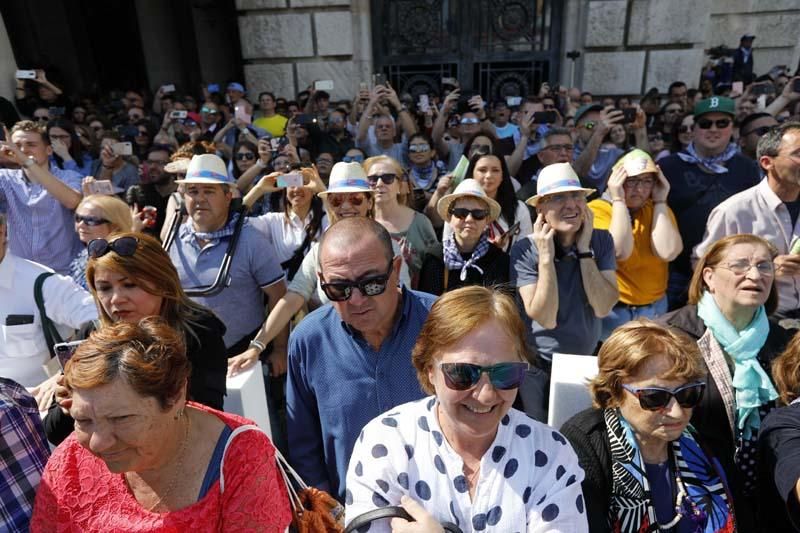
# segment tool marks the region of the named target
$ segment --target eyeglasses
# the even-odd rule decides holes
[[[478,118],[468,117],[460,119],[460,124],[477,124],[481,121]]]
[[[365,199],[364,195],[360,193],[350,194],[336,194],[334,193],[328,196],[328,201],[333,208],[339,208],[343,203],[347,202],[356,207],[360,206],[364,203]]]
[[[217,110],[210,108],[206,107],[202,107],[201,109],[201,113],[212,114],[217,114],[218,112]]]
[[[642,409],[650,411],[656,411],[667,407],[673,397],[682,408],[695,408],[702,398],[707,383],[699,382],[681,386],[672,390],[660,387],[645,387],[639,388],[624,384],[621,386],[626,390],[636,396]]]
[[[723,129],[728,127],[731,123],[731,119],[727,118],[714,120],[704,118],[696,121],[697,127],[701,129],[710,129],[714,124],[717,129]]]
[[[650,178],[639,179],[635,178],[633,179],[629,178],[624,181],[623,186],[628,189],[643,188],[650,188],[654,186],[655,181]]]
[[[370,185],[376,185],[379,179],[386,185],[391,185],[395,180],[398,176],[396,174],[389,173],[385,174],[380,174],[370,175],[366,177]]]
[[[451,215],[461,220],[466,219],[468,215],[471,215],[474,220],[483,220],[489,215],[489,211],[485,209],[477,209],[459,208],[451,207],[448,212]]]
[[[414,153],[426,152],[430,151],[430,146],[426,143],[427,144],[422,144],[410,145],[408,150],[409,152]]]
[[[772,261],[763,261],[753,264],[747,260],[743,259],[723,264],[716,265],[719,267],[730,271],[738,275],[746,275],[754,266],[762,276],[770,276],[774,275],[774,265]]]
[[[82,222],[88,226],[98,226],[104,224],[108,224],[109,221],[100,217],[86,216],[75,214],[74,219],[76,225]]]
[[[595,121],[587,121],[581,125],[583,127],[588,130],[592,130],[595,127],[596,123]]]
[[[650,142],[655,141],[663,140],[663,136],[660,134],[656,134],[654,135],[650,135],[649,134],[648,139]]]
[[[487,366],[483,366],[467,363],[441,363],[439,367],[443,374],[446,385],[451,389],[459,391],[465,391],[474,387],[480,380],[483,373],[487,373],[493,387],[500,390],[511,390],[519,387],[529,366],[527,362],[508,362]]]
[[[342,159],[342,161],[348,163],[353,162],[362,163],[364,160],[364,156],[360,155],[350,156],[345,155]]]
[[[759,137],[763,136],[764,135],[770,131],[773,127],[774,126],[764,126],[752,129],[746,133],[742,133],[741,136],[746,136],[754,133],[755,134]]]
[[[138,243],[138,238],[128,236],[118,238],[110,242],[104,239],[94,239],[89,242],[87,248],[88,256],[95,259],[106,255],[110,250],[123,257],[129,257],[135,254]]]
[[[574,144],[555,144],[553,145],[549,145],[543,148],[545,150],[549,150],[555,152],[562,152],[560,151],[570,152],[574,150]]]
[[[253,160],[256,158],[256,154],[249,152],[243,152],[235,154],[235,159],[239,161],[247,160],[248,161]]]
[[[352,295],[354,288],[358,288],[364,297],[370,297],[382,294],[386,289],[393,267],[393,261],[390,261],[387,273],[368,277],[355,281],[343,281],[327,282],[321,281],[320,285],[328,298],[332,301],[348,301]]]

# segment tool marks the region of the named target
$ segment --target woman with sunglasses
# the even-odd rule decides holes
[[[346,163],[354,162],[362,164],[366,158],[366,154],[362,149],[353,147],[349,149],[345,154],[341,160]]]
[[[416,133],[409,137],[407,148],[409,164],[408,171],[410,177],[418,190],[424,192],[426,204],[435,191],[440,177],[445,174],[446,168],[444,164],[436,159],[436,152],[431,138],[426,133]]]
[[[50,160],[61,169],[72,170],[84,176],[90,175],[93,162],[92,158],[78,138],[74,125],[69,120],[58,118],[48,122],[46,131],[53,151]]]
[[[453,193],[445,196],[438,202],[438,209],[441,217],[448,222],[453,229],[453,234],[444,240],[441,253],[436,253],[432,250],[426,257],[421,270],[418,290],[438,295],[468,285],[496,286],[508,283],[510,260],[508,254],[490,243],[486,231],[489,226],[500,214],[500,205],[488,197],[481,187],[473,179],[465,179],[458,185]]]
[[[401,405],[367,423],[352,452],[346,479],[346,520],[351,524],[363,514],[390,505],[401,505],[425,526],[413,531],[442,531],[440,523],[451,521],[466,531],[587,531],[585,508],[580,486],[584,476],[574,451],[561,434],[511,408],[531,357],[525,342],[525,328],[512,298],[483,287],[471,286],[448,292],[434,302],[411,355],[422,388],[432,396]],[[399,531],[407,522],[400,518],[373,521],[370,531]]]
[[[418,281],[418,275],[429,249],[438,246],[438,240],[430,220],[424,215],[407,206],[411,186],[407,181],[403,181],[404,171],[397,161],[387,156],[378,155],[367,159],[363,165],[369,183],[374,192],[375,204],[375,220],[385,227],[402,251],[402,255],[409,268],[411,276],[411,289],[416,288]]]
[[[102,239],[113,233],[131,231],[133,222],[131,210],[127,204],[115,196],[103,195],[90,195],[84,197],[75,210],[75,230],[84,247],[78,255],[74,258],[69,267],[69,274],[77,284],[88,291],[85,275],[88,259],[88,251],[86,247],[91,240]]]
[[[583,481],[583,490],[590,531],[632,533],[649,531],[702,532],[711,533],[735,531],[735,524],[725,473],[716,459],[706,453],[702,438],[689,424],[693,411],[704,396],[706,371],[697,345],[688,336],[645,319],[639,319],[618,328],[603,344],[598,355],[598,373],[589,384],[594,407],[577,414],[565,423],[561,430],[574,448],[586,475]]]
[[[159,316],[181,335],[186,346],[186,353],[191,365],[191,375],[188,388],[189,398],[212,408],[222,410],[226,388],[227,357],[223,339],[225,327],[211,311],[193,301],[184,293],[176,269],[157,239],[141,233],[123,232],[92,240],[87,247],[89,258],[86,271],[86,281],[99,310],[101,329],[119,322],[136,323],[149,316]],[[54,405],[45,420],[45,428],[49,441],[58,444],[72,431],[73,421]]]
[[[693,139],[694,116],[691,114],[687,114],[673,124],[670,136],[670,144],[668,149],[663,150],[654,157],[657,162],[669,155],[685,151]]]
[[[711,245],[697,263],[689,287],[689,305],[659,318],[659,322],[682,330],[697,341],[708,373],[706,394],[693,414],[692,423],[724,468],[730,483],[739,531],[756,531],[757,472],[759,468],[756,443],[762,420],[774,406],[778,395],[771,377],[771,363],[783,350],[789,339],[789,332],[767,317],[777,309],[777,293],[774,283],[774,259],[778,252],[770,242],[751,234],[738,234],[723,238]]]

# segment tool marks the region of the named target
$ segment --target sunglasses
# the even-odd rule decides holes
[[[355,155],[357,156],[344,156],[341,161],[348,163],[353,162],[362,163],[364,160],[364,156],[360,155]]]
[[[719,129],[723,129],[728,127],[731,123],[731,119],[728,118],[713,120],[705,118],[696,121],[697,127],[701,129],[710,129],[714,125]]]
[[[134,254],[138,245],[138,238],[128,236],[118,238],[110,242],[104,239],[94,239],[89,242],[87,248],[88,256],[95,259],[106,255],[110,250],[123,257],[129,257]]]
[[[420,144],[416,145],[410,145],[408,150],[412,153],[417,153],[430,151],[430,146],[427,144]]]
[[[581,125],[588,130],[591,130],[595,127],[596,123],[595,121],[588,121]]]
[[[354,288],[358,288],[364,297],[370,297],[382,294],[386,289],[392,270],[394,261],[390,262],[386,273],[367,277],[361,280],[351,281],[320,282],[320,286],[331,301],[348,301],[352,295]]]
[[[655,180],[647,178],[645,179],[634,179],[628,178],[623,182],[623,187],[630,189],[634,189],[640,187],[645,188],[649,188],[654,186]]]
[[[200,109],[202,113],[211,114],[217,114],[218,112],[219,111],[210,108],[204,107]]]
[[[376,185],[379,179],[386,185],[390,185],[399,177],[395,174],[387,173],[389,174],[378,174],[367,176],[367,181],[372,185]]]
[[[681,125],[678,130],[678,133],[682,133],[683,134],[688,133],[692,131],[692,129],[690,126],[686,125]]]
[[[451,215],[461,220],[466,219],[468,215],[471,215],[474,220],[483,220],[489,215],[489,211],[485,209],[479,209],[457,208],[451,207],[448,212]]]
[[[673,397],[682,408],[694,408],[702,399],[706,383],[700,382],[684,385],[672,390],[659,387],[646,387],[638,388],[623,384],[622,387],[636,396],[642,409],[650,411],[656,411],[667,407]]]
[[[235,159],[239,161],[245,160],[250,161],[250,160],[254,160],[256,156],[256,154],[248,152],[244,153],[239,153],[235,154]]]
[[[746,133],[742,133],[741,136],[743,137],[754,133],[755,134],[760,137],[764,135],[770,131],[773,127],[771,126],[764,126],[756,128],[755,128],[751,130]]]
[[[333,194],[328,197],[328,201],[333,208],[337,208],[347,201],[353,206],[356,207],[360,206],[365,202],[365,198],[360,192],[355,194],[346,195],[342,194]]]
[[[529,366],[527,362],[508,362],[487,366],[483,366],[467,363],[441,363],[439,367],[443,374],[446,385],[451,389],[459,391],[465,391],[474,387],[480,380],[482,374],[486,371],[493,387],[500,390],[511,390],[519,387]]]
[[[108,224],[109,221],[100,217],[86,216],[75,214],[74,218],[75,224],[83,223],[89,226],[98,226],[104,224]]]
[[[477,118],[466,117],[468,118],[463,118],[460,120],[460,124],[479,124],[480,120]]]

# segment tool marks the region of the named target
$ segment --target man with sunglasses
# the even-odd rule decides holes
[[[775,281],[778,292],[778,316],[789,319],[800,319],[800,254],[796,253],[800,235],[800,138],[800,122],[788,122],[766,131],[758,142],[757,153],[758,162],[766,174],[766,178],[754,186],[730,197],[712,210],[709,216],[704,238],[695,248],[692,254],[693,262],[703,255],[713,243],[726,236],[737,234],[754,234],[767,240],[778,248],[779,254],[775,259]]]
[[[735,102],[727,97],[716,96],[697,102],[693,110],[694,120],[693,140],[685,150],[661,159],[659,165],[670,184],[668,203],[676,217],[684,246],[683,251],[671,264],[668,296],[670,310],[686,304],[688,282],[692,274],[690,259],[692,249],[703,240],[705,225],[712,210],[729,197],[757,184],[760,179],[760,171],[755,162],[740,154],[735,143],[731,142],[735,112]]]
[[[757,146],[760,138],[765,134],[773,127],[779,124],[773,115],[763,112],[756,112],[748,115],[739,123],[739,136],[738,143],[742,153],[752,160],[757,161]]]
[[[394,255],[391,237],[384,227],[369,218],[353,217],[341,220],[330,227],[324,235],[319,248],[319,283],[331,302],[306,317],[293,332],[289,344],[289,362],[287,388],[287,421],[291,464],[308,484],[328,491],[342,502],[345,498],[344,481],[353,447],[364,425],[376,416],[398,405],[424,397],[411,358],[411,351],[435,297],[398,286],[402,257]]]
[[[601,194],[605,191],[606,183],[612,166],[624,152],[619,148],[604,142],[607,134],[611,129],[613,125],[622,123],[623,117],[622,111],[609,106],[605,108],[601,104],[589,103],[580,107],[575,114],[575,119],[577,139],[573,154],[575,171],[587,187],[594,188]]]

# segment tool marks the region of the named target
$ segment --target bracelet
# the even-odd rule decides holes
[[[248,347],[250,348],[254,347],[258,349],[260,353],[266,350],[266,345],[263,343],[254,338],[250,342]]]

